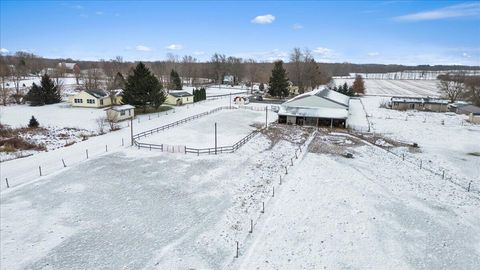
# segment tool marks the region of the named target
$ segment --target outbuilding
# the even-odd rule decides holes
[[[302,94],[291,99],[282,104],[278,112],[278,122],[286,124],[306,125],[315,126],[345,127],[348,116],[349,102],[349,97],[335,91],[325,88],[323,88]]]
[[[171,105],[180,106],[186,104],[190,104],[194,102],[194,98],[193,94],[190,93],[185,91],[170,91],[167,96],[165,103]]]
[[[443,112],[447,112],[449,108],[447,108],[449,101],[444,99],[425,97],[427,98],[421,97],[391,97],[391,108],[397,110],[416,110],[420,111]]]
[[[107,119],[114,122],[122,121],[122,120],[134,118],[134,111],[135,107],[131,105],[127,104],[125,105],[115,106],[109,107],[111,108],[106,109]]]

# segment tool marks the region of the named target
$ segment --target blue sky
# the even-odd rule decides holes
[[[307,48],[313,51],[316,60],[324,62],[381,63],[394,64],[455,64],[480,65],[480,2],[450,1],[283,1],[89,1],[15,1],[1,0],[0,5],[0,48],[3,53],[13,53],[21,50],[31,52],[45,57],[65,57],[86,60],[111,59],[118,55],[127,60],[163,60],[169,52],[175,55],[192,55],[200,60],[207,60],[215,52],[246,58],[261,60],[287,59],[289,51],[294,47]]]

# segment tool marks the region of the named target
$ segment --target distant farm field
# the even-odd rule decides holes
[[[365,79],[366,93],[367,95],[388,96],[423,96],[436,97],[441,96],[437,88],[437,80],[373,80]],[[346,81],[349,85],[353,84],[353,79],[335,78],[334,80],[336,85],[343,85]]]

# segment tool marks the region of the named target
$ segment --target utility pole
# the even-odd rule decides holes
[[[232,101],[231,96],[231,92],[229,93],[230,105],[230,110],[232,108],[231,101]]]
[[[268,108],[266,105],[265,110],[266,115],[265,118],[266,116],[265,121],[265,127],[268,128]]]
[[[215,155],[217,155],[217,124],[215,121]]]

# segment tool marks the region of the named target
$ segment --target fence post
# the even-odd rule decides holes
[[[108,151],[108,145],[105,145],[105,149],[107,153]]]
[[[250,222],[250,229],[249,233],[253,233],[253,219],[251,219]]]
[[[262,208],[261,213],[265,213],[265,204],[266,203],[262,202]]]
[[[468,185],[467,192],[471,192],[470,191],[472,181],[470,181]]]
[[[63,158],[62,157],[62,162],[64,167],[67,167]]]
[[[287,176],[288,173],[288,169],[286,165],[285,167],[285,173]]]
[[[445,170],[443,170],[442,175],[442,179],[446,178],[445,177]]]
[[[39,175],[42,176],[42,173],[41,166],[39,166]]]
[[[422,165],[423,161],[421,159],[420,161],[420,169],[422,169]]]
[[[282,178],[280,174],[279,186],[280,185],[282,185]]]
[[[89,158],[88,153],[88,149],[86,149],[86,158],[88,159]]]
[[[11,187],[9,185],[8,178],[5,178],[7,188]]]
[[[276,196],[275,195],[275,190],[273,185],[272,190],[272,197]]]
[[[293,166],[293,156],[291,159],[291,166]]]
[[[402,153],[402,161],[406,160],[405,159],[405,153]]]
[[[122,146],[124,146],[124,139],[122,137]]]
[[[239,243],[240,242],[236,241],[236,254],[235,258],[238,258],[239,256]]]

